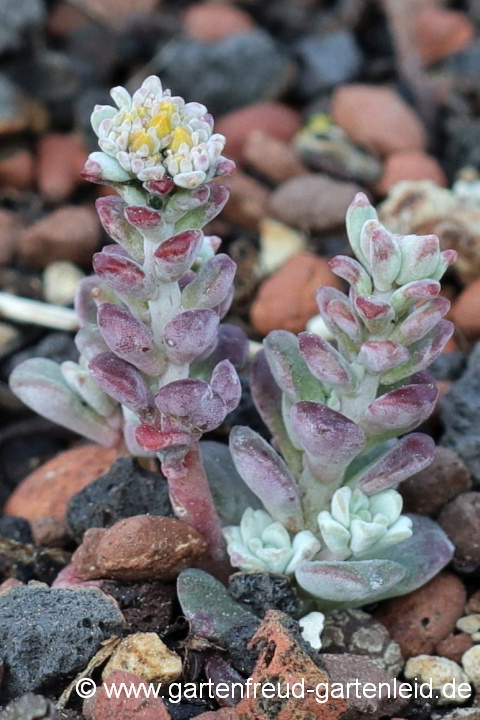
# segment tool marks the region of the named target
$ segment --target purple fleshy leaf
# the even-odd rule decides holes
[[[365,445],[365,433],[358,425],[340,413],[335,411],[320,403],[308,402],[299,402],[292,408],[291,415],[294,432],[307,454],[310,468],[314,476],[322,482],[328,482],[338,477],[355,457],[361,452]]]
[[[238,625],[252,625],[253,629],[259,622],[255,616],[238,603],[234,601],[227,591],[224,585],[210,575],[201,570],[190,568],[181,572],[177,581],[177,591],[178,599],[184,615],[190,623],[192,633],[198,636],[207,638],[214,641],[227,637],[234,627]]]
[[[186,286],[182,293],[182,304],[186,309],[199,308],[214,309],[226,298],[229,293],[235,276],[236,268],[235,262],[228,256],[224,254],[219,254],[214,257],[203,265],[198,272],[195,280]]]
[[[426,279],[405,284],[394,292],[390,299],[390,304],[398,315],[408,310],[420,300],[429,300],[435,298],[440,293],[441,287],[440,283],[436,280]]]
[[[166,222],[175,224],[190,211],[194,210],[204,205],[209,199],[211,191],[209,185],[203,185],[193,190],[182,190],[177,187],[175,192],[170,197],[164,212]],[[182,230],[190,230],[193,226],[182,228]]]
[[[246,364],[248,357],[248,337],[244,331],[237,326],[225,323],[219,326],[217,338],[218,340],[213,352],[203,359],[198,359],[191,365],[190,377],[198,377],[205,380],[209,379],[214,368],[218,363],[224,360],[229,360],[237,370],[241,370]]]
[[[434,410],[438,397],[438,390],[434,384],[413,384],[396,389],[378,398],[370,404],[365,413],[362,424],[369,436],[390,436],[403,434],[412,430],[428,418]]]
[[[280,451],[285,459],[290,470],[295,478],[300,475],[302,468],[302,454],[292,444],[285,427],[282,411],[282,393],[271,372],[264,350],[260,350],[255,356],[252,362],[251,377],[251,392],[253,401],[260,415],[273,436],[273,443]]]
[[[360,323],[352,310],[349,301],[344,297],[341,299],[333,299],[328,303],[327,312],[329,318],[332,323],[343,331],[353,342],[359,344],[362,340],[363,332]]]
[[[368,296],[359,296],[355,298],[355,308],[365,325],[372,334],[379,334],[385,332],[393,320],[395,315],[391,306],[386,302],[373,295]]]
[[[437,236],[433,235],[420,236],[416,235],[401,236],[398,240],[402,258],[400,271],[396,279],[396,284],[401,285],[414,281],[434,277],[440,258],[439,240]]]
[[[97,355],[108,351],[109,349],[103,338],[97,325],[90,323],[80,329],[75,336],[75,344],[79,352],[87,362],[88,362]]]
[[[300,350],[311,373],[318,379],[333,387],[348,387],[353,385],[353,375],[349,365],[343,357],[330,343],[315,334],[304,332],[298,336]]]
[[[177,232],[190,229],[200,229],[220,214],[227,202],[230,196],[230,189],[225,185],[220,185],[215,183],[210,186],[210,195],[207,202],[202,205],[198,208],[190,211],[179,220],[176,225]]]
[[[421,372],[431,365],[438,356],[442,353],[444,348],[448,341],[452,337],[454,330],[454,326],[452,322],[447,320],[441,320],[432,331],[419,341],[409,346],[409,351],[411,355],[411,359],[404,364],[386,372],[381,378],[382,384],[387,385],[392,384],[409,377],[415,373]]]
[[[283,460],[263,438],[248,427],[236,426],[231,431],[229,445],[235,467],[246,484],[260,499],[266,509],[275,520],[281,522],[291,531],[299,531],[303,526],[303,516],[300,498],[299,489]]]
[[[450,308],[450,301],[443,297],[437,297],[416,309],[396,328],[391,337],[406,345],[410,345],[415,342],[422,339],[426,335],[438,324]]]
[[[175,316],[165,327],[164,336],[165,349],[169,358],[175,363],[179,364],[190,363],[208,349],[216,339],[219,323],[219,317],[213,310],[203,309],[187,310]]]
[[[97,315],[98,325],[103,338],[108,346],[117,356],[130,363],[148,375],[162,375],[166,368],[166,359],[155,344],[151,330],[142,322],[135,318],[126,307],[105,303],[99,307]]]
[[[144,256],[143,239],[139,232],[126,220],[124,213],[127,204],[120,197],[111,195],[106,197],[100,198],[96,201],[96,208],[101,222],[107,234],[120,245],[138,262],[143,262]]]
[[[391,590],[386,592],[380,591],[373,600],[378,601],[387,598],[406,594],[412,592],[426,583],[448,565],[454,555],[454,546],[440,526],[428,517],[419,515],[407,515],[413,522],[413,535],[408,539],[384,549],[377,550],[375,554],[384,561],[388,560],[401,565],[406,571],[404,578]]]
[[[44,358],[31,358],[18,365],[13,371],[10,376],[9,382],[12,392],[18,397],[30,408],[40,415],[96,442],[106,446],[113,447],[120,441],[120,432],[84,403],[82,399],[71,389],[65,380],[60,368],[54,361]]]
[[[138,413],[143,417],[148,417],[154,415],[154,400],[152,392],[140,372],[129,363],[119,358],[113,353],[103,353],[90,361],[88,368],[99,386],[109,395],[128,408]]]
[[[410,352],[402,345],[389,340],[377,341],[371,341],[364,343],[361,347],[359,355],[359,359],[370,373],[383,373],[396,367],[401,364],[406,363],[410,358]]]
[[[74,301],[74,306],[76,314],[80,327],[96,322],[97,309],[97,305],[91,292],[99,289],[102,283],[98,277],[93,275],[81,279],[77,286]]]
[[[220,319],[223,319],[228,313],[231,307],[234,297],[235,293],[235,289],[233,285],[232,285],[226,297],[215,309],[218,314]]]
[[[189,230],[177,234],[161,243],[154,255],[155,266],[158,277],[165,282],[177,281],[184,276],[187,271],[191,268],[202,245],[204,236],[202,230]]]
[[[372,285],[370,276],[359,262],[348,256],[338,255],[328,261],[329,266],[333,273],[347,281],[355,291],[356,294],[370,294],[372,291]]]
[[[175,188],[175,183],[171,178],[167,177],[161,180],[154,180],[142,183],[144,187],[149,193],[163,197],[171,193]]]
[[[300,351],[298,338],[293,333],[282,330],[270,332],[264,341],[265,355],[275,380],[281,389],[292,402],[305,399],[323,402],[324,396],[322,385],[310,372]]]
[[[229,412],[233,411],[238,405],[241,399],[242,393],[242,389],[240,380],[233,364],[228,360],[224,360],[217,364],[213,371],[210,383],[211,388],[222,398]]]
[[[436,280],[440,280],[443,276],[448,268],[456,262],[458,254],[455,250],[449,249],[440,253],[440,257],[439,262],[435,271],[432,276]]]
[[[362,230],[366,222],[372,220],[377,220],[377,214],[375,209],[371,204],[366,195],[362,193],[358,193],[347,210],[346,221],[347,232],[350,244],[358,259],[368,268],[368,261],[361,249],[360,242]]]
[[[183,447],[188,447],[192,441],[192,435],[186,431],[176,430],[163,430],[157,426],[142,424],[135,428],[135,435],[136,441],[143,450],[150,452],[160,452],[170,448]]]
[[[120,294],[131,295],[142,300],[147,300],[153,296],[153,288],[152,284],[146,276],[142,267],[130,258],[104,251],[97,253],[93,256],[93,266],[97,276],[103,280],[109,287]]]
[[[160,211],[145,205],[130,205],[125,208],[124,212],[126,220],[135,228],[136,228],[143,238],[153,242],[159,241],[164,238],[165,228],[165,221],[164,216]]]
[[[366,604],[381,593],[387,595],[406,577],[406,570],[400,563],[388,560],[381,560],[373,559],[358,561],[321,561],[304,563],[298,567],[295,573],[297,581],[302,588],[320,602],[319,607],[329,609],[329,603],[334,603],[335,608],[344,606],[353,607]]]
[[[208,383],[201,380],[185,379],[172,382],[162,387],[155,397],[156,406],[165,415],[181,420],[196,429],[203,432],[211,431],[221,425],[227,414],[227,406],[222,398]]]
[[[372,275],[375,287],[381,292],[390,290],[400,269],[401,259],[400,249],[393,236],[382,225],[373,230],[370,242],[370,259]]]
[[[435,442],[427,435],[419,433],[412,433],[399,440],[397,444],[378,459],[364,468],[348,482],[351,486],[359,489],[367,495],[371,495],[390,488],[394,488],[406,479],[429,466],[435,457]]]

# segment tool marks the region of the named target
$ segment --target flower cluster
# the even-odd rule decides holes
[[[237,471],[268,512],[270,526],[252,525],[247,535],[241,527],[224,529],[232,563],[245,570],[260,562],[269,568],[280,549],[292,552],[296,539],[307,530],[318,542],[316,554],[294,567],[296,582],[323,607],[358,605],[410,591],[424,583],[450,560],[453,547],[441,529],[428,518],[401,516],[402,499],[396,488],[399,483],[429,465],[436,449],[430,437],[418,433],[408,434],[429,417],[439,396],[433,378],[425,370],[442,351],[454,328],[445,318],[450,302],[440,295],[440,279],[457,255],[452,251],[441,252],[437,236],[397,236],[383,227],[367,198],[359,193],[347,213],[347,233],[355,258],[340,255],[330,261],[331,270],[350,284],[349,296],[329,287],[321,287],[317,296],[320,313],[334,343],[307,331],[297,336],[285,331],[270,332],[252,366],[252,394],[259,411],[273,435],[276,451],[260,436],[247,427],[233,427],[229,446]],[[292,572],[292,565],[286,564],[283,572]],[[308,549],[316,547],[311,536]],[[290,537],[278,530],[279,523]]]
[[[150,75],[132,97],[124,87],[112,88],[111,94],[116,106],[96,106],[91,118],[93,128],[99,139],[99,146],[107,158],[102,158],[100,153],[94,153],[90,159],[104,168],[103,179],[118,181],[136,178],[143,183],[154,182],[166,189],[171,187],[172,182],[179,187],[193,190],[217,175],[228,174],[233,164],[221,156],[227,139],[219,134],[213,134],[213,119],[204,105],[196,102],[185,103],[184,98],[172,96],[170,90],[164,90],[158,77]]]

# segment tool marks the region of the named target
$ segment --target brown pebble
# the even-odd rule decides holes
[[[28,190],[33,188],[35,180],[35,162],[32,153],[26,149],[19,148],[9,152],[0,154],[0,188],[14,188],[18,190]]]
[[[251,320],[257,332],[264,335],[275,329],[282,329],[297,333],[305,329],[306,322],[319,312],[316,301],[316,292],[319,287],[326,285],[342,289],[342,281],[331,272],[326,259],[305,251],[297,254],[288,260],[283,266],[267,279],[261,285],[251,309]]]
[[[269,189],[257,180],[242,172],[237,170],[235,174],[221,179],[222,183],[229,186],[231,193],[230,199],[222,213],[223,218],[241,227],[254,232],[258,231],[260,222],[266,216],[271,193]]]
[[[427,136],[421,120],[413,108],[409,105],[392,88],[361,84],[340,86],[334,93],[332,101],[332,112],[334,121],[347,132],[353,141],[373,152],[384,157],[396,152],[412,150],[423,150],[427,143]]]
[[[296,176],[308,173],[307,169],[290,144],[275,138],[261,130],[253,130],[247,137],[243,150],[243,159],[244,163],[272,182],[278,184]]]
[[[480,613],[480,590],[478,590],[470,597],[465,607],[465,614],[475,614]]]
[[[425,5],[417,10],[414,14],[415,33],[418,47],[425,63],[431,64],[436,62],[469,46],[475,37],[475,27],[465,13],[431,5]]]
[[[212,1],[199,4],[193,4],[188,7],[183,16],[184,29],[191,38],[203,42],[217,42],[235,34],[252,30],[255,24],[249,14],[237,7],[216,1]]]
[[[468,469],[456,452],[448,448],[437,447],[434,461],[425,469],[409,478],[400,485],[399,490],[404,499],[404,511],[435,517],[448,502],[461,493],[470,490],[472,486],[471,476]]]
[[[455,557],[474,566],[480,565],[480,492],[464,492],[446,505],[438,517],[438,522],[455,545]]]
[[[466,633],[455,634],[451,633],[436,645],[435,651],[435,655],[448,658],[460,664],[463,654],[473,646],[473,642],[471,636]]]
[[[433,157],[421,151],[407,151],[393,154],[386,159],[384,167],[384,173],[376,188],[377,192],[382,195],[387,195],[389,192],[397,183],[405,181],[417,181],[428,180],[442,187],[447,187],[447,178],[439,162]]]
[[[476,340],[480,339],[480,313],[477,311],[480,306],[480,279],[477,279],[465,287],[461,294],[457,297],[452,306],[449,317],[455,324],[458,330],[469,340]]]
[[[253,130],[261,130],[270,136],[289,143],[302,126],[302,119],[300,114],[287,105],[277,102],[264,102],[238,109],[218,119],[216,123],[215,130],[227,137],[227,143],[225,151],[225,155],[237,161],[241,161],[246,140]]]
[[[182,569],[192,566],[205,552],[207,544],[203,537],[193,528],[179,520],[167,517],[144,515],[140,515],[121,520],[107,530],[96,528],[88,529],[84,536],[82,544],[73,555],[72,561],[79,575],[86,580],[102,578],[126,581],[153,580],[168,581],[174,579]]]
[[[400,646],[405,659],[424,654],[428,655],[433,654],[436,645],[454,631],[456,622],[463,614],[466,598],[466,590],[460,579],[451,573],[443,572],[422,587],[408,595],[385,601],[375,613],[374,617],[385,625],[391,636]]]
[[[88,156],[88,149],[81,138],[70,135],[54,133],[43,136],[38,145],[38,186],[41,194],[46,201],[52,203],[64,202],[69,199],[81,181],[80,173]]]
[[[65,521],[68,504],[71,497],[109,470],[116,458],[116,450],[97,445],[91,444],[71,449],[61,453],[26,477],[14,491],[7,502],[4,512],[8,515],[21,516],[32,522],[40,518],[50,517],[61,521]]]
[[[8,265],[12,260],[18,235],[23,230],[23,223],[20,214],[6,209],[0,209],[0,265]]]
[[[64,206],[52,212],[35,223],[18,237],[18,251],[21,261],[30,267],[43,268],[57,260],[68,260],[76,264],[83,265],[90,265],[92,255],[99,246],[102,235],[101,224],[93,207],[69,206]]]

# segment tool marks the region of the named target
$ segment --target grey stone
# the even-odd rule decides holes
[[[23,32],[29,28],[38,27],[45,17],[45,8],[43,0],[3,0],[0,4],[0,53],[17,48],[21,41]]]
[[[93,528],[109,528],[123,518],[147,514],[163,516],[172,516],[173,512],[169,498],[167,481],[161,473],[155,473],[143,469],[131,458],[121,458],[115,462],[109,471],[74,496],[69,503],[67,517],[70,530],[74,538],[80,543],[86,530]]]
[[[51,701],[39,695],[29,693],[13,701],[2,711],[0,711],[0,720],[56,720],[55,707]]]
[[[252,572],[248,573],[236,573],[230,576],[228,583],[228,591],[233,599],[245,605],[259,616],[263,618],[268,610],[279,610],[289,615],[297,617],[301,606],[296,591],[288,578],[284,575],[267,572]]]
[[[322,650],[331,653],[346,653],[359,656],[366,656],[377,663],[388,673],[395,677],[402,671],[405,663],[399,645],[390,636],[384,625],[372,618],[369,614],[357,609],[350,610],[336,610],[325,613],[325,624],[322,636]]]
[[[33,545],[34,541],[30,524],[26,519],[19,517],[4,516],[0,518],[0,537],[20,543]]]
[[[28,692],[43,692],[59,681],[66,681],[84,668],[99,649],[101,642],[114,635],[121,635],[124,625],[124,619],[115,603],[96,588],[76,590],[52,589],[40,583],[32,583],[25,586],[14,587],[0,597],[0,654],[5,664],[5,676],[3,690],[7,700]]]
[[[223,114],[242,106],[260,102],[277,97],[287,86],[290,75],[290,61],[280,50],[272,38],[266,33],[260,30],[236,34],[218,43],[204,43],[187,39],[176,39],[167,44],[159,59],[163,86],[171,88],[174,95],[181,95],[188,101],[195,100],[205,104],[212,114]]]
[[[480,425],[480,343],[477,343],[469,358],[467,370],[459,380],[452,384],[442,403],[442,420],[446,430],[440,442],[442,446],[453,448],[463,460],[471,472],[475,483],[480,483],[480,435],[478,429]]]
[[[364,61],[363,54],[353,34],[348,31],[340,31],[323,36],[313,35],[304,37],[294,46],[294,51],[300,62],[300,70],[295,89],[304,99],[311,100],[317,95],[335,86],[352,80],[361,72]]]

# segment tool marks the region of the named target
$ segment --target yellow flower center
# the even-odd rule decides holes
[[[153,153],[155,151],[155,147],[153,138],[149,136],[145,130],[139,130],[139,131],[132,133],[130,137],[130,148],[132,152],[137,152],[144,145],[148,146],[149,153]]]
[[[177,126],[174,131],[172,140],[170,144],[170,148],[174,153],[178,151],[182,143],[186,143],[190,147],[192,147],[192,142],[189,131],[185,127]]]

